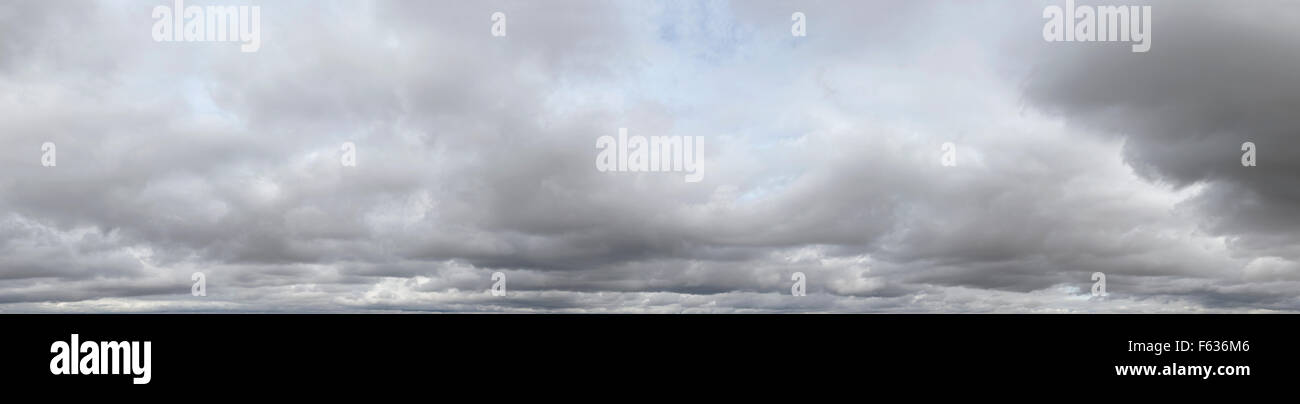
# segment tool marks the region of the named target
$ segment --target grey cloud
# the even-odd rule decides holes
[[[5,41],[0,48],[0,98],[1,180],[0,307],[8,311],[430,311],[693,312],[820,311],[1051,312],[1055,311],[1294,310],[1292,262],[1263,256],[1295,257],[1283,191],[1265,186],[1290,184],[1283,161],[1287,92],[1234,75],[1234,62],[1185,63],[1226,45],[1257,44],[1229,51],[1247,59],[1268,56],[1268,36],[1240,25],[1241,35],[1206,43],[1177,39],[1178,23],[1157,17],[1157,38],[1151,54],[1129,56],[1104,47],[1037,47],[1040,5],[939,5],[910,2],[820,2],[800,6],[810,17],[809,38],[789,38],[790,4],[778,2],[395,2],[279,2],[263,4],[263,47],[250,55],[224,43],[154,43],[148,36],[150,2],[78,7],[21,1],[0,6]],[[599,173],[593,169],[594,139],[622,127],[640,135],[698,135],[707,138],[705,181],[690,185],[674,174]],[[1232,170],[1234,146],[1218,157],[1218,142],[1180,142],[1174,132],[1243,132],[1248,127],[1262,147],[1258,177]],[[1114,299],[1089,302],[1087,288],[1093,271],[1110,273]],[[1273,55],[1248,76],[1283,80],[1294,60]],[[958,142],[961,166],[938,167],[938,144]],[[494,271],[507,273],[511,295],[503,300],[485,293]],[[508,37],[491,38],[489,16],[497,9],[508,13]],[[208,274],[209,297],[189,297],[189,273]],[[39,166],[39,144],[58,143],[58,167]],[[793,272],[809,274],[807,298],[788,297]],[[1187,200],[1166,184],[1210,183],[1204,192]],[[339,144],[356,143],[358,166],[339,166]],[[76,22],[81,36],[68,36],[55,20]],[[1244,82],[1234,86],[1194,79],[1206,75]],[[1216,8],[1191,6],[1190,20]],[[1249,109],[1261,97],[1277,104]],[[1191,70],[1156,78],[1153,72]],[[1259,206],[1236,204],[1236,194]]]
[[[1037,107],[1060,114],[1064,119],[1125,138],[1125,157],[1137,172],[1150,179],[1178,186],[1205,184],[1206,190],[1191,202],[1201,211],[1201,222],[1211,233],[1232,237],[1234,247],[1260,255],[1277,255],[1298,260],[1294,246],[1300,243],[1298,205],[1300,194],[1300,146],[1294,141],[1300,127],[1294,112],[1300,104],[1300,54],[1297,50],[1295,5],[1287,2],[1257,2],[1245,3],[1200,1],[1192,2],[1157,2],[1153,4],[1154,49],[1146,54],[1126,54],[1120,49],[1101,46],[1054,47],[1037,54],[1034,77],[1027,82],[1026,93]],[[1260,165],[1248,168],[1240,165],[1242,142],[1256,143]]]

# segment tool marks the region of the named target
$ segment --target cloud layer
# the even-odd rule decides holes
[[[330,1],[224,2],[261,7],[261,47],[251,54],[232,43],[153,41],[153,2],[48,2],[19,0],[0,8],[0,312],[94,311],[1033,312],[1295,311],[1300,299],[1300,117],[1300,8],[1293,2],[1154,2],[1152,51],[1133,54],[1124,43],[1048,43],[1041,37],[1043,7],[1054,2],[992,5],[894,1],[774,2],[556,2]],[[679,173],[598,172],[594,141],[621,128],[641,136],[704,136],[704,180],[688,184]],[[1240,144],[1258,144],[1258,167],[1241,167]],[[507,36],[492,37],[490,16],[499,10],[507,15]],[[489,295],[493,272],[506,273],[508,296]],[[1094,271],[1107,274],[1107,298],[1091,297]],[[789,296],[794,272],[806,273],[808,296]],[[941,143],[957,145],[957,167],[940,165]],[[190,296],[193,272],[207,275],[207,297]],[[41,166],[43,142],[57,144],[57,167]],[[807,15],[807,37],[790,33],[793,11]],[[342,143],[356,144],[356,167],[340,165]]]

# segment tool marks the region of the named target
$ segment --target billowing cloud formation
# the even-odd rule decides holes
[[[1294,26],[1300,22],[1300,9],[1288,2],[1254,2],[1246,4],[1206,1],[1157,3],[1154,25],[1162,31],[1158,52],[1124,55],[1101,48],[1077,47],[1049,58],[1040,52],[1040,74],[1029,81],[1027,95],[1043,108],[1060,113],[1069,122],[1126,138],[1125,158],[1144,178],[1181,187],[1204,185],[1204,191],[1187,202],[1197,207],[1197,221],[1211,234],[1227,237],[1238,256],[1290,262],[1290,270],[1250,274],[1266,278],[1300,280],[1300,268],[1293,263],[1300,258],[1300,144],[1300,115],[1300,49]],[[1240,157],[1244,142],[1254,143],[1261,165],[1243,168]]]
[[[1300,308],[1300,253],[1296,229],[1296,124],[1289,111],[1297,107],[1296,5],[1278,3],[1183,2],[1154,4],[1152,51],[1133,54],[1125,43],[1046,43],[1041,35],[1043,3],[990,5],[917,2],[392,2],[247,2],[262,7],[259,51],[242,53],[237,43],[153,41],[153,3],[5,2],[0,11],[0,311],[473,311],[680,312],[784,311],[929,312],[1291,311]],[[704,136],[704,180],[685,183],[681,173],[599,172],[594,141],[621,128],[636,136]],[[1258,144],[1259,166],[1240,167],[1243,141]],[[1106,273],[1108,297],[1091,298],[1093,272]],[[794,272],[807,274],[807,297],[789,296]],[[489,295],[493,272],[506,273],[508,295]],[[207,275],[207,297],[190,296],[193,272]],[[792,12],[807,15],[807,37],[791,36]],[[939,164],[944,142],[957,146],[957,166]],[[41,166],[44,142],[57,145],[57,166]],[[492,36],[492,13],[507,15],[506,37]],[[339,164],[344,142],[355,144],[356,167]]]

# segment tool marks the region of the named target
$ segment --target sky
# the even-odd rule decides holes
[[[154,9],[172,1],[9,1],[0,2],[0,312],[518,312],[619,313],[885,312],[890,313],[1104,313],[1291,312],[1300,310],[1300,48],[1300,3],[1293,1],[1078,1],[1080,5],[1151,6],[1149,52],[1133,52],[1129,42],[1046,41],[1044,9],[1065,1],[963,2],[937,1],[273,1],[189,0],[187,6],[258,6],[259,44],[246,53],[239,42],[156,41]],[[630,136],[701,137],[701,180],[684,182],[682,172],[601,171],[598,138]],[[1242,166],[1244,141],[1255,144],[1255,166]],[[1096,271],[1105,275],[1105,295],[1094,296]],[[795,12],[804,15],[803,36],[794,35]],[[204,296],[195,296],[195,273],[202,273]],[[490,292],[502,273],[504,296]],[[793,293],[800,273],[806,295]]]

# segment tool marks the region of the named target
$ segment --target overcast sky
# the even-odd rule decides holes
[[[238,43],[154,41],[152,10],[171,1],[6,1],[0,2],[0,312],[290,311],[839,312],[1260,312],[1300,310],[1300,3],[1289,1],[1084,2],[1152,5],[1151,51],[1136,54],[1127,43],[1045,42],[1043,8],[1065,2],[837,1],[188,1],[186,5],[259,5],[260,48],[243,53]],[[617,135],[620,127],[635,136],[702,136],[703,180],[687,183],[681,173],[600,172],[595,167],[597,138]],[[1257,144],[1257,167],[1242,167],[1241,144]],[[506,274],[506,297],[489,294],[494,271]],[[1092,297],[1093,272],[1105,272],[1107,297]],[[506,14],[506,37],[493,37],[491,14]],[[806,37],[791,35],[793,12],[806,15]],[[194,272],[206,274],[206,296],[191,296]],[[807,296],[790,295],[795,272],[805,273]],[[941,165],[944,142],[956,144],[956,166]],[[344,142],[355,144],[356,166],[341,165]],[[56,145],[56,166],[42,165],[46,141]]]

